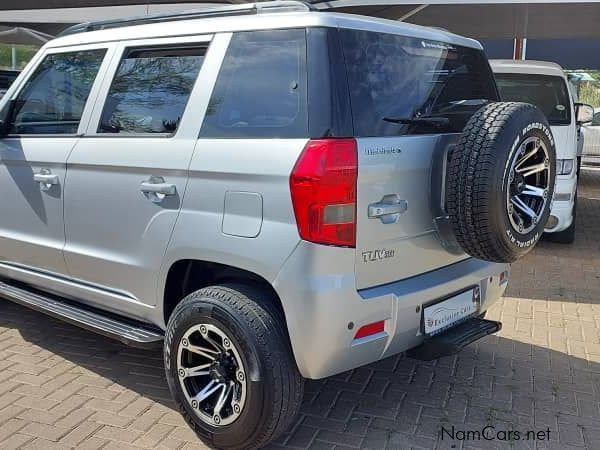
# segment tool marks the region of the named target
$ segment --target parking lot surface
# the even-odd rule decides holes
[[[539,449],[600,448],[600,171],[583,170],[581,179],[576,242],[573,246],[542,242],[531,254],[513,266],[508,295],[489,311],[488,318],[503,321],[501,333],[485,338],[458,355],[429,363],[419,362],[398,356],[321,381],[308,381],[302,412],[293,426],[271,448],[331,449],[357,448],[390,449],[424,448],[429,449],[524,448]],[[5,301],[0,301],[0,448],[65,449],[204,448],[173,407],[164,379],[161,353],[136,350]]]

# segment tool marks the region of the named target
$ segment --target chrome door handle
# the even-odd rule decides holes
[[[162,183],[153,183],[145,182],[141,184],[141,191],[145,193],[149,193],[160,194],[167,196],[172,196],[176,194],[176,187],[174,184]]]
[[[151,201],[155,203],[159,203],[163,201],[165,197],[170,196],[175,196],[177,193],[176,185],[174,184],[166,183],[162,177],[156,177],[152,176],[148,181],[142,182],[140,188],[141,192],[145,194]]]
[[[59,185],[59,176],[51,173],[48,169],[43,169],[38,173],[34,173],[33,178],[34,182],[39,183],[41,190],[46,191],[50,189],[54,185]]]
[[[392,223],[396,222],[401,214],[407,211],[408,205],[406,200],[401,200],[397,194],[385,195],[380,202],[373,203],[368,206],[368,217],[371,219],[375,219],[379,218],[384,224]]]

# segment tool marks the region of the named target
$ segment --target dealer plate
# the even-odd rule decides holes
[[[474,315],[479,309],[480,304],[479,299],[479,288],[474,288],[440,302],[424,308],[424,330],[427,335],[435,334],[470,316]]]

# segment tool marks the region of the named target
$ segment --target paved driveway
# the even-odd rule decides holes
[[[426,364],[397,356],[326,380],[308,382],[301,417],[273,448],[339,449],[360,447],[377,449],[438,448],[547,448],[551,449],[600,448],[600,172],[583,171],[576,245],[564,246],[543,242],[532,254],[514,266],[508,294],[488,315],[504,323],[501,334],[484,339],[456,356]],[[20,447],[48,450],[54,448],[203,448],[173,408],[163,377],[161,354],[138,351],[6,302],[0,301],[0,449]],[[485,426],[484,436],[495,440],[476,439]]]

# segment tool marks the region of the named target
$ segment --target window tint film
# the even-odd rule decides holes
[[[497,73],[496,76],[497,83],[501,98],[505,101],[511,101],[531,103],[538,107],[546,116],[551,125],[569,125],[571,120],[570,102],[566,84],[561,77],[540,75]]]
[[[306,77],[306,38],[304,29],[243,32],[234,34],[218,77],[200,134],[202,137],[225,138],[283,138],[306,137],[308,132]]]
[[[11,125],[10,134],[76,134],[84,107],[106,51],[100,48],[99,50],[82,51],[48,55],[35,70],[24,86],[14,103],[10,121]]]
[[[342,42],[347,67],[355,133],[359,136],[389,136],[426,133],[459,132],[474,112],[487,102],[497,100],[497,93],[492,73],[482,51],[475,49],[438,42],[395,35],[345,29],[341,30]]]
[[[106,100],[98,131],[100,133],[143,134],[151,134],[155,133],[172,134],[177,130],[191,92],[201,67],[205,52],[205,47],[180,47],[176,48],[159,48],[129,49],[121,61]]]

